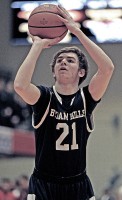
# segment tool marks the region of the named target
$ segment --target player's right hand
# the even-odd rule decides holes
[[[41,48],[49,48],[54,45],[58,43],[60,41],[60,37],[59,37],[52,39],[45,39],[47,38],[43,39],[37,36],[34,36],[29,33],[28,34],[31,38],[34,44],[39,44],[43,47]]]

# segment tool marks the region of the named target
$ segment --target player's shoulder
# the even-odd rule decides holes
[[[100,98],[98,101],[94,100],[94,99],[91,94],[89,90],[89,85],[86,85],[86,86],[82,88],[85,98],[91,100],[93,102],[98,103],[102,100]]]
[[[37,86],[41,92],[45,91],[49,91],[50,89],[50,87],[43,85],[37,85]]]
[[[89,85],[87,85],[81,88],[81,90],[85,93],[83,94],[88,93],[89,93]]]
[[[93,100],[93,99],[90,93],[89,89],[89,85],[84,86],[81,90],[82,90],[85,97],[86,100],[87,98]]]

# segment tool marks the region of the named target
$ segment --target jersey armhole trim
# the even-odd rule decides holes
[[[90,128],[88,123],[86,111],[86,102],[84,94],[83,89],[81,89],[81,94],[83,101],[85,113],[86,124],[87,130],[88,132],[92,132],[94,129],[94,122],[93,125],[93,129]],[[94,117],[92,113],[93,123],[94,121]]]
[[[32,126],[36,129],[37,129],[41,126],[45,119],[49,111],[51,101],[52,95],[51,91],[50,94],[50,100],[48,104],[47,108],[43,116],[40,121],[37,125],[34,125],[34,113],[32,113]]]

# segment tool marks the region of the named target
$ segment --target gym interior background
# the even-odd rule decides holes
[[[95,111],[95,129],[90,137],[88,142],[87,155],[88,168],[87,169],[88,173],[91,178],[97,197],[99,198],[105,193],[103,192],[112,187],[116,188],[122,186],[122,158],[121,154],[122,150],[122,85],[122,43],[115,43],[113,44],[107,43],[103,44],[99,44],[102,49],[110,56],[114,63],[115,67],[115,71],[107,91],[100,104]],[[0,68],[1,72],[4,70],[10,73],[12,82],[21,63],[27,54],[30,48],[30,45],[25,45],[17,46],[12,45],[10,41],[11,21],[10,0],[1,0],[0,3],[1,12],[0,13],[1,24],[0,29]],[[8,177],[13,180],[17,177],[22,174],[27,174],[29,177],[33,169],[34,161],[34,156],[8,156],[0,155],[0,178]],[[35,73],[33,77],[33,81],[36,85],[41,84],[48,85],[53,84],[53,80],[51,72],[49,65],[53,54],[59,49],[67,44],[61,44],[55,46],[50,49],[43,51],[42,55],[39,59]],[[87,54],[87,52],[85,52],[88,57],[90,66],[90,73],[84,85],[88,83],[90,78],[96,69],[95,63],[91,59]],[[0,126],[0,132],[7,134],[8,129],[3,130]],[[84,50],[82,45],[77,44],[80,48]],[[9,129],[13,132],[14,126]],[[34,132],[31,129],[30,132]],[[26,113],[28,117],[28,113],[26,112]]]

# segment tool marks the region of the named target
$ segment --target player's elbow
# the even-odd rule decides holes
[[[108,71],[111,73],[113,73],[115,67],[114,66],[113,62],[110,60],[110,65],[109,63]]]
[[[110,75],[110,77],[113,73],[114,71],[114,67],[115,68],[113,63],[110,59],[109,63],[105,69],[105,73],[106,75]]]
[[[14,84],[14,88],[15,92],[19,94],[24,90],[25,90],[25,89],[24,85],[17,80],[15,78]]]
[[[113,72],[115,67],[114,66],[113,62],[111,60],[110,65],[109,69],[110,68],[109,70],[112,72]]]

